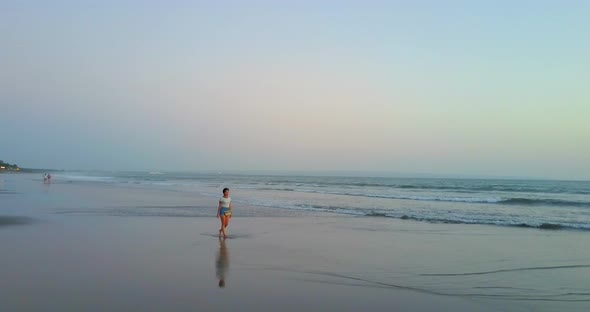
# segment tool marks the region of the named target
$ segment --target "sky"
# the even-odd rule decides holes
[[[0,6],[0,159],[26,167],[79,170],[302,171],[310,172],[339,171],[420,173],[440,175],[488,175],[590,180],[590,1],[455,1],[439,1],[4,1]]]

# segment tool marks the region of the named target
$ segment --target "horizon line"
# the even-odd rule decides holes
[[[567,179],[563,178],[555,178],[535,176],[516,176],[504,175],[482,174],[455,174],[445,173],[441,174],[417,172],[382,171],[366,170],[288,170],[266,169],[241,169],[243,170],[233,169],[224,170],[214,169],[199,170],[191,169],[159,170],[120,170],[98,169],[59,169],[37,168],[20,168],[26,172],[28,170],[37,171],[72,172],[112,172],[145,173],[159,172],[160,173],[194,173],[232,175],[230,174],[243,175],[273,175],[296,176],[316,176],[353,177],[386,178],[404,178],[459,179],[518,180],[570,181],[581,182],[590,182],[589,178],[571,178]]]

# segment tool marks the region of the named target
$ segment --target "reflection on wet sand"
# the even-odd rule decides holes
[[[221,289],[225,287],[225,278],[227,274],[229,267],[229,256],[228,251],[226,245],[225,239],[220,237],[219,240],[220,247],[216,258],[216,276],[219,281],[218,285]]]

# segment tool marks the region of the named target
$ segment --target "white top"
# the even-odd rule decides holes
[[[221,207],[223,208],[227,208],[229,209],[231,201],[231,199],[230,197],[224,198],[226,197],[221,197],[219,201],[221,203]]]

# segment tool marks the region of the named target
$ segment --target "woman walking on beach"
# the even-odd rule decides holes
[[[227,236],[225,230],[229,223],[231,216],[232,212],[231,199],[229,196],[230,192],[228,188],[224,188],[222,192],[224,196],[220,198],[218,205],[217,214],[217,218],[219,218],[221,222],[221,227],[219,231],[219,236],[223,235],[225,239]]]

